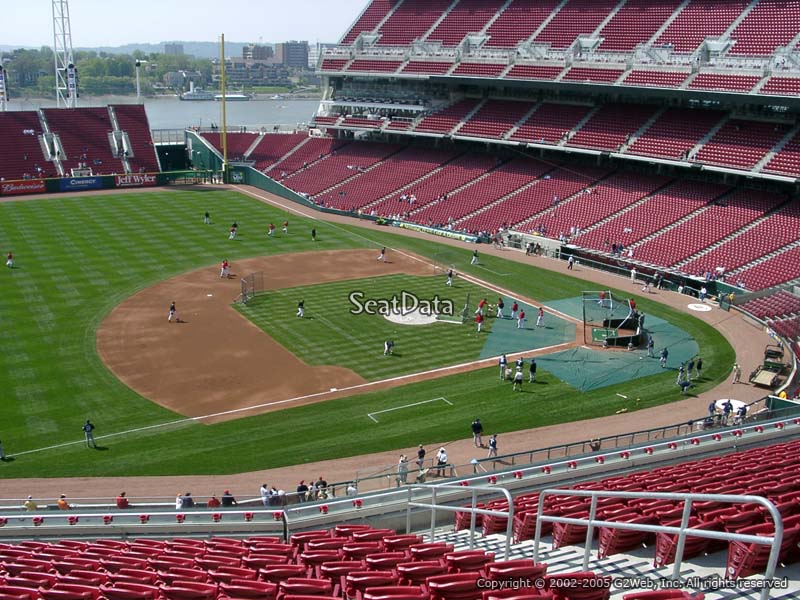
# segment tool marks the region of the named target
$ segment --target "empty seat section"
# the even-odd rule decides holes
[[[364,142],[346,146],[335,153],[327,156],[313,165],[283,180],[283,184],[296,191],[315,195],[357,174],[359,169],[367,168],[399,150],[397,145]]]
[[[84,163],[95,174],[124,173],[124,168],[121,161],[113,156],[109,139],[109,134],[113,129],[107,107],[93,108],[63,109],[42,109],[51,131],[59,135],[66,155],[61,157],[66,173],[69,174],[70,169],[78,168],[79,163]]]
[[[377,129],[383,126],[384,122],[382,119],[378,119],[361,117],[347,117],[339,124],[343,127],[352,127],[362,129]]]
[[[8,180],[21,179],[26,175],[37,177],[36,165],[43,170],[43,175],[47,177],[54,176],[56,169],[52,164],[47,162],[39,140],[42,131],[38,111],[9,111],[0,113],[0,155],[2,159],[0,163],[0,176]]]
[[[347,67],[347,71],[369,72],[394,73],[401,66],[403,61],[372,60],[364,59],[356,59]]]
[[[477,106],[480,101],[476,99],[468,98],[459,101],[452,105],[446,107],[426,117],[416,126],[415,131],[420,132],[440,133],[444,134],[448,133],[456,126]]]
[[[285,134],[269,133],[264,135],[248,157],[249,160],[256,161],[255,168],[259,170],[267,169],[296,147],[301,143],[308,139],[307,133]]]
[[[442,75],[447,73],[453,65],[454,63],[437,61],[418,61],[410,60],[403,68],[401,72],[404,73],[410,73],[427,74]]]
[[[800,206],[796,201],[781,208],[751,228],[727,240],[719,246],[680,267],[685,273],[701,275],[708,271],[713,271],[719,267],[728,272],[748,264],[797,240],[796,232],[800,226]],[[779,201],[784,199],[781,195],[775,194]]]
[[[737,307],[748,312],[759,319],[781,317],[789,315],[800,314],[800,297],[794,295],[785,290],[780,290],[775,293],[768,296],[753,299]]]
[[[671,266],[699,252],[761,217],[779,203],[779,197],[769,193],[763,194],[756,190],[745,189],[736,191],[711,205],[697,215],[635,249],[635,256],[638,260],[662,266]]]
[[[488,100],[465,124],[458,132],[459,135],[499,139],[522,119],[534,105],[528,102],[523,102],[500,100]]]
[[[155,172],[159,170],[158,162],[147,115],[144,106],[138,105],[114,105],[114,109],[119,129],[127,134],[133,153],[127,158],[133,173],[142,170],[146,172]]]
[[[697,89],[727,91],[733,91],[748,92],[762,79],[758,76],[740,76],[728,74],[708,73],[701,73],[687,86],[691,89]]]
[[[507,68],[507,64],[487,63],[477,63],[461,62],[452,73],[452,75],[460,75],[498,78],[502,72]]]
[[[476,183],[448,196],[446,200],[430,205],[412,215],[411,220],[424,225],[443,227],[501,198],[530,183],[552,168],[547,164],[529,159],[515,159],[493,171]]]
[[[690,74],[689,72],[668,71],[646,70],[632,70],[625,78],[622,83],[624,85],[652,87],[665,87],[676,88],[680,86]]]
[[[451,0],[404,0],[379,29],[381,36],[378,42],[379,45],[408,45],[413,41],[422,37],[451,4]]]
[[[407,216],[413,211],[418,211],[430,203],[442,198],[444,194],[450,194],[454,190],[487,173],[495,163],[493,158],[483,155],[466,154],[445,165],[417,186],[407,187],[404,192],[397,192],[374,207],[375,214],[386,216],[404,216],[410,220],[417,222],[424,222],[415,217]],[[400,198],[404,195],[414,195],[414,204]],[[453,203],[447,203],[450,208]]]
[[[258,134],[254,133],[237,133],[227,133],[227,150],[229,159],[234,160],[243,160],[247,151],[250,147],[258,138]],[[218,152],[222,153],[222,148],[221,133],[206,132],[200,135],[209,142]]]
[[[557,237],[561,233],[568,233],[572,227],[584,229],[608,217],[650,194],[670,181],[668,177],[630,173],[619,173],[601,181],[587,193],[579,195],[569,201],[563,202],[529,224],[529,229],[538,231],[542,225],[551,237]]]
[[[763,170],[769,172],[788,174],[796,176],[800,176],[800,133],[796,133],[793,137],[767,164]]]
[[[560,0],[512,0],[511,4],[503,11],[487,30],[489,38],[485,45],[492,47],[512,48],[529,38],[542,24],[559,4]]]
[[[375,214],[384,216],[399,215],[419,209],[438,199],[444,194],[448,194],[475,179],[487,173],[496,163],[496,158],[482,154],[465,154],[442,166],[442,167],[417,185],[407,187],[404,192],[398,192],[373,207]],[[416,196],[415,203],[401,202],[399,197],[405,194]]]
[[[618,0],[569,0],[535,38],[536,42],[542,43],[547,42],[551,43],[553,48],[567,48],[577,39],[578,35],[591,35],[603,21],[618,4]]]
[[[460,0],[456,5],[427,37],[426,41],[439,41],[445,46],[457,46],[468,33],[479,33],[499,9],[505,4],[506,0]]]
[[[351,181],[317,198],[328,206],[343,210],[353,210],[364,206],[418,179],[453,158],[454,152],[413,148],[409,147],[390,157],[371,170],[356,177]]]
[[[607,249],[606,241],[613,243],[622,243],[628,247],[701,208],[727,190],[725,186],[693,181],[679,181],[647,199],[642,203],[588,232],[577,237],[575,243],[581,246],[602,250]]]
[[[765,85],[760,88],[759,93],[762,94],[769,94],[788,95],[795,96],[800,95],[800,78],[790,77],[784,77],[774,76],[769,78]]]
[[[331,59],[327,58],[323,60],[320,69],[323,71],[330,71],[337,72],[342,70],[347,64],[351,60],[347,59]]]
[[[741,281],[748,290],[760,290],[800,278],[800,247],[795,246],[754,265],[740,272],[735,275],[736,281]]]
[[[729,37],[736,42],[729,53],[736,55],[770,55],[779,47],[786,46],[800,32],[800,0],[761,0],[737,26]]]
[[[341,41],[341,44],[352,44],[361,32],[372,32],[388,13],[398,4],[400,0],[372,0],[370,3]]]
[[[692,0],[677,16],[656,40],[655,45],[670,45],[676,52],[693,52],[708,37],[720,37],[749,4],[749,0]]]
[[[510,136],[511,140],[518,141],[546,143],[555,144],[564,139],[573,128],[593,109],[589,106],[579,105],[544,103]]]
[[[347,142],[336,140],[329,138],[323,138],[311,137],[306,143],[299,145],[290,153],[286,157],[276,168],[281,174],[285,173],[289,175],[295,171],[303,168],[317,160],[321,159],[345,146]]]
[[[788,126],[781,123],[753,121],[730,119],[697,153],[695,159],[700,162],[722,165],[751,169],[787,134]]]
[[[667,110],[661,115],[627,148],[627,153],[676,159],[687,158],[689,153],[712,129],[726,115],[721,111],[672,108]]]
[[[564,199],[589,186],[608,172],[598,168],[583,168],[580,172],[560,168],[548,173],[547,178],[542,178],[532,185],[514,194],[497,204],[457,224],[457,228],[468,232],[495,231],[501,227],[511,227],[552,206],[554,196]]]
[[[605,38],[599,48],[603,51],[631,51],[638,45],[648,41],[677,8],[683,0],[666,0],[662,1],[650,0],[628,0],[600,32],[599,37]]]
[[[563,76],[562,81],[589,82],[604,83],[613,83],[621,76],[624,71],[623,69],[608,69],[579,67],[573,67]]]
[[[512,68],[505,76],[506,79],[530,79],[553,80],[563,71],[562,67],[516,64]]]
[[[632,105],[610,104],[602,107],[583,125],[567,143],[571,146],[594,148],[615,151],[642,127],[656,112],[656,107],[641,105]]]

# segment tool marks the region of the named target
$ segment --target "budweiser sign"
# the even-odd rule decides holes
[[[129,175],[116,176],[115,182],[117,187],[123,188],[126,187],[148,187],[156,185],[156,176],[148,174],[127,174]]]
[[[38,180],[25,180],[9,182],[4,182],[0,183],[0,194],[5,195],[17,195],[38,193],[42,193],[46,191],[45,183],[44,180],[36,179]]]

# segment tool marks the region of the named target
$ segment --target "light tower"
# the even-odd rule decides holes
[[[7,110],[7,81],[6,77],[7,73],[0,61],[0,112],[3,112]]]
[[[78,79],[77,70],[74,64],[70,22],[68,0],[52,0],[52,4],[55,66],[57,107],[73,108],[77,107],[78,87]]]

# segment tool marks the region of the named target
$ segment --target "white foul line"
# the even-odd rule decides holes
[[[433,399],[427,400],[409,404],[391,408],[373,412],[366,415],[377,424],[378,420],[373,416],[380,414],[421,405],[424,404],[440,401],[443,401],[452,407],[453,403],[449,401],[444,397],[438,397]]]

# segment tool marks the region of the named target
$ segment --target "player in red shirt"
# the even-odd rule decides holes
[[[480,333],[482,330],[483,319],[484,320],[482,313],[477,313],[475,317],[475,321],[477,325],[477,333]]]
[[[544,325],[543,320],[544,316],[544,312],[543,307],[539,307],[536,326],[539,327],[543,327]]]
[[[525,314],[524,310],[521,310],[518,315],[517,324],[517,328],[520,329],[524,329],[525,323]]]
[[[220,278],[228,278],[230,271],[229,263],[228,263],[227,259],[226,259],[222,261],[221,265]]]
[[[511,313],[511,318],[513,319],[517,319],[519,307],[517,302],[516,301],[512,304]]]

